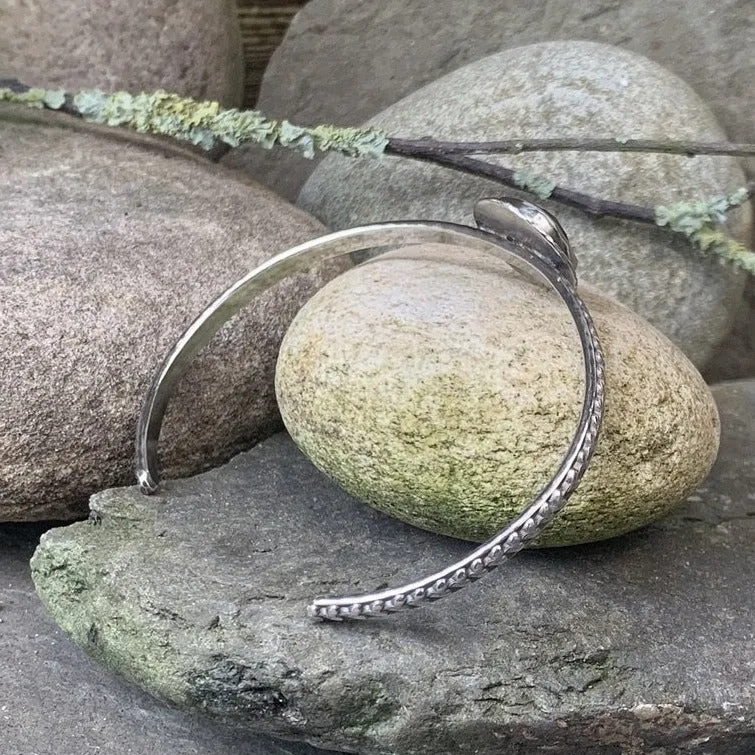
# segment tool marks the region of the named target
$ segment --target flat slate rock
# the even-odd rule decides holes
[[[275,742],[263,736],[233,729],[166,706],[140,690],[114,677],[73,644],[50,619],[34,590],[29,569],[29,561],[45,525],[0,525],[0,658],[2,662],[2,683],[0,687],[0,751],[5,755],[67,755],[75,753],[105,753],[109,755],[302,755],[316,755],[324,752],[304,745]]]
[[[354,501],[318,472],[284,435],[277,435],[222,467],[190,480],[168,482],[158,498],[144,498],[133,488],[106,491],[92,498],[99,525],[80,523],[45,534],[31,564],[37,589],[56,621],[89,653],[160,698],[263,733],[363,755],[496,755],[536,753],[607,755],[698,753],[749,755],[755,750],[755,606],[752,578],[755,568],[755,381],[725,384],[715,388],[724,428],[720,459],[707,483],[672,517],[627,537],[585,547],[525,553],[470,589],[424,609],[360,623],[330,624],[307,620],[304,609],[311,596],[369,589],[424,573],[466,553],[468,545],[411,528]]]

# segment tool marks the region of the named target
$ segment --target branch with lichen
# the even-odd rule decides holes
[[[313,158],[316,152],[336,152],[350,157],[377,156],[384,152],[388,138],[381,132],[370,129],[341,128],[329,126],[299,127],[288,122],[269,119],[257,110],[224,109],[216,102],[203,102],[162,91],[133,95],[127,92],[105,93],[99,90],[85,90],[73,95],[64,92],[25,87],[15,82],[15,86],[1,86],[8,83],[0,81],[0,101],[23,104],[33,107],[61,110],[76,115],[89,122],[127,128],[138,132],[171,137],[194,144],[209,152],[220,142],[233,147],[253,143],[269,149],[277,145],[297,150],[306,157]]]
[[[415,159],[435,163],[474,175],[489,178],[512,188],[530,193],[542,200],[552,200],[580,210],[593,217],[613,217],[662,227],[685,236],[694,247],[702,252],[716,255],[722,260],[755,275],[755,253],[716,227],[725,222],[729,211],[745,203],[755,192],[755,184],[751,183],[727,197],[716,196],[711,199],[677,203],[668,207],[662,206],[652,208],[634,204],[607,200],[557,185],[546,178],[473,158],[465,154],[439,154],[427,155],[421,152],[403,155]]]
[[[730,210],[746,202],[755,192],[755,184],[750,184],[727,197],[716,197],[708,201],[683,202],[670,206],[647,207],[604,199],[560,186],[544,177],[514,170],[470,156],[474,154],[513,153],[541,150],[563,150],[664,153],[694,155],[755,156],[755,145],[745,144],[615,139],[519,139],[491,142],[440,142],[433,139],[401,139],[372,128],[344,128],[326,125],[304,127],[268,118],[258,110],[223,109],[217,102],[202,102],[161,91],[133,95],[127,92],[108,94],[96,89],[72,94],[62,91],[29,87],[15,80],[0,80],[0,101],[60,111],[94,123],[127,128],[143,133],[173,137],[209,150],[221,143],[232,147],[254,144],[270,149],[276,146],[294,149],[311,160],[317,152],[334,152],[350,157],[379,157],[385,154],[429,162],[496,181],[504,185],[576,208],[594,217],[611,217],[656,225],[684,235],[699,251],[715,254],[722,260],[755,274],[755,254],[719,229]]]
[[[755,155],[755,144],[749,143],[714,142],[700,142],[692,140],[658,140],[632,139],[620,137],[614,138],[554,137],[546,138],[513,139],[493,141],[440,141],[428,138],[416,140],[391,138],[392,145],[402,148],[410,148],[417,146],[434,150],[445,154],[519,154],[527,152],[562,151],[631,152],[676,154],[691,157],[701,155],[713,155],[737,157],[750,157]]]
[[[755,275],[755,253],[739,242],[726,235],[717,226],[724,223],[730,210],[742,205],[750,199],[753,191],[743,188],[730,195],[715,197],[708,201],[682,202],[669,206],[659,206],[655,208],[655,224],[685,235],[695,247],[704,252],[716,254],[721,261],[730,263]]]

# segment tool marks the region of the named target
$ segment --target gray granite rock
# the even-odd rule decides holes
[[[710,382],[720,382],[740,378],[755,377],[755,276],[748,278],[744,300],[731,332],[713,355],[704,373],[704,377]]]
[[[559,298],[488,253],[427,244],[396,250],[365,263],[325,285],[297,314],[283,339],[276,366],[276,396],[287,431],[312,462],[354,496],[406,522],[444,535],[481,542],[494,536],[525,507],[559,465],[578,424],[584,386],[583,360],[572,318]],[[669,340],[628,309],[584,284],[580,289],[593,317],[605,355],[607,407],[600,442],[588,473],[562,516],[539,537],[538,545],[572,545],[621,535],[662,517],[685,500],[710,471],[718,451],[719,423],[714,400],[696,369]]]
[[[754,141],[755,88],[750,84],[755,74],[755,29],[752,0],[670,0],[661,4],[651,0],[530,0],[524,3],[517,0],[411,0],[310,0],[295,18],[264,76],[258,106],[273,116],[303,123],[333,123],[356,126],[414,90],[469,62],[507,48],[551,40],[582,39],[609,43],[646,56],[682,77],[707,102],[732,140]],[[226,159],[293,200],[316,163],[282,151],[268,152],[255,147],[232,152]],[[750,172],[755,176],[755,159]],[[518,136],[513,130],[505,136]]]
[[[649,60],[619,48],[588,42],[550,42],[513,49],[476,61],[412,93],[370,120],[370,124],[405,136],[479,140],[499,138],[515,132],[523,137],[544,137],[615,134],[651,138],[668,135],[714,141],[725,137],[707,107],[678,77]],[[607,219],[595,222],[581,212],[549,203],[566,229],[579,260],[580,277],[637,312],[673,341],[699,369],[703,367],[729,332],[741,301],[745,278],[732,268],[694,252],[687,241],[656,227]],[[298,203],[334,229],[378,221],[403,218],[430,218],[471,223],[474,201],[502,190],[491,181],[400,157],[360,161],[332,155],[322,162],[303,187]],[[560,152],[493,157],[505,165],[589,194],[649,206],[716,195],[744,185],[743,171],[730,158],[689,158],[685,156]],[[752,228],[749,205],[733,217],[730,230],[734,236],[749,243]]]
[[[5,107],[0,113],[2,168],[0,172],[0,335],[4,356],[0,363],[0,521],[71,518],[86,515],[86,499],[95,490],[132,481],[134,427],[144,393],[167,350],[209,301],[257,264],[289,246],[323,233],[321,224],[264,188],[200,159],[186,159],[173,149],[154,150],[121,134],[103,136],[53,123],[55,118],[36,123],[28,113]],[[225,328],[188,374],[166,419],[165,458],[176,474],[191,474],[274,432],[280,425],[272,381],[279,342],[298,308],[326,278],[320,273],[293,279],[259,300],[236,324]]]
[[[34,591],[29,568],[29,560],[45,527],[39,524],[0,525],[0,657],[2,661],[2,683],[0,687],[0,745],[3,755],[71,755],[75,753],[105,753],[109,755],[314,755],[325,752],[305,745],[277,742],[262,736],[227,727],[165,706],[147,694],[111,675],[71,642],[50,619]]]
[[[56,621],[91,655],[159,697],[259,731],[366,755],[527,755],[538,752],[593,755],[750,755],[755,749],[755,604],[751,576],[755,567],[755,381],[715,387],[724,428],[721,456],[707,484],[675,515],[632,536],[591,546],[525,553],[468,590],[419,611],[358,624],[316,624],[303,617],[308,598],[353,588],[368,589],[434,568],[466,552],[466,545],[408,527],[353,501],[320,475],[282,434],[219,469],[190,480],[168,483],[158,499],[145,499],[134,489],[111,490],[92,499],[101,525],[79,524],[46,533],[31,565],[37,590]]]
[[[0,1],[0,77],[16,77],[31,86],[63,87],[72,90],[95,87],[108,91],[123,89],[135,92],[163,89],[196,98],[218,100],[228,106],[240,106],[243,86],[243,63],[240,34],[234,0],[46,0],[39,2]]]
[[[755,421],[755,379],[721,383],[712,388],[724,426],[720,453],[714,469],[708,479],[688,501],[687,509],[684,513],[684,521],[697,521],[716,525],[721,534],[731,533],[732,528],[741,526],[747,534],[755,523]],[[751,588],[742,595],[748,611],[755,611],[755,591]],[[755,670],[755,645],[751,645],[749,651],[744,653],[742,660]],[[744,558],[743,565],[747,560],[747,547],[740,553]]]

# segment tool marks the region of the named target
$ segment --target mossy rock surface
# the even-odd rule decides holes
[[[442,534],[477,541],[487,539],[523,510],[556,470],[576,430],[584,388],[584,370],[577,331],[560,299],[487,254],[430,245],[410,247],[379,257],[330,282],[304,306],[288,330],[279,355],[276,376],[277,397],[288,431],[310,459],[354,496],[406,522]],[[593,313],[606,355],[607,382],[606,417],[595,457],[577,493],[563,512],[539,539],[539,545],[563,545],[599,540],[631,531],[667,514],[701,483],[715,460],[720,430],[713,397],[690,361],[661,334],[624,307],[584,286],[583,295]]]
[[[164,483],[157,497],[146,498],[135,487],[106,491],[91,499],[100,525],[81,523],[46,533],[31,563],[36,589],[50,613],[75,642],[109,668],[170,703],[223,722],[336,751],[375,755],[499,755],[645,753],[703,755],[750,755],[755,749],[751,654],[755,616],[751,579],[755,566],[755,430],[755,382],[714,386],[723,424],[721,454],[707,482],[677,512],[638,533],[590,545],[525,552],[468,589],[419,610],[367,621],[336,625],[308,620],[304,609],[311,598],[398,585],[457,560],[469,551],[469,544],[418,530],[354,500],[307,461],[285,434],[274,436],[224,466],[193,478]]]

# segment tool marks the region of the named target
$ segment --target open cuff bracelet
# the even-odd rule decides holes
[[[283,279],[327,260],[362,251],[381,252],[412,244],[431,243],[470,248],[496,255],[521,272],[532,273],[556,292],[565,303],[577,327],[583,353],[586,376],[583,407],[573,440],[557,472],[525,510],[493,538],[473,550],[469,555],[435,573],[402,586],[363,595],[317,599],[307,608],[311,617],[330,620],[354,619],[396,612],[442,598],[478,579],[518,552],[550,523],[575,491],[594,452],[604,410],[604,360],[592,318],[577,292],[576,261],[562,227],[550,213],[531,203],[513,198],[482,199],[475,204],[474,215],[477,227],[437,221],[409,221],[380,223],[331,233],[279,253],[235,283],[206,308],[180,338],[163,361],[148,392],[138,424],[136,442],[138,483],[143,493],[150,494],[158,490],[157,447],[163,418],[171,395],[193,359],[225,322],[253,299]]]

